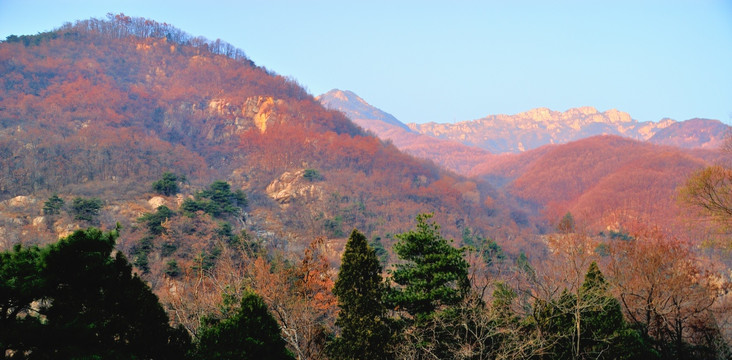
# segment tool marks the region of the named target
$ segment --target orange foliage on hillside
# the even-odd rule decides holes
[[[166,24],[119,14],[105,20],[89,19],[47,33],[0,42],[0,199],[35,192],[64,191],[64,187],[87,187],[91,195],[102,182],[125,181],[139,185],[143,192],[164,170],[187,176],[191,185],[201,187],[216,179],[226,179],[235,187],[246,189],[268,213],[265,217],[287,228],[313,236],[343,237],[356,226],[371,237],[408,229],[417,213],[436,212],[436,219],[446,225],[445,232],[458,238],[463,225],[488,229],[501,223],[503,229],[516,229],[516,225],[500,211],[502,198],[486,184],[471,188],[460,185],[464,179],[449,175],[428,161],[416,160],[363,131],[339,112],[326,110],[296,82],[254,65],[242,52],[223,42],[192,37]],[[296,201],[287,208],[268,202],[264,189],[285,172],[313,168],[324,174],[318,198]]]
[[[506,182],[509,193],[539,206],[543,215],[550,223],[554,223],[569,211],[580,221],[597,229],[603,229],[607,227],[622,228],[624,223],[640,221],[659,225],[672,231],[681,227],[679,208],[675,200],[676,189],[694,171],[717,159],[718,155],[710,151],[696,150],[692,151],[640,142],[615,136],[597,136],[562,145],[544,147],[518,155],[506,155],[493,162],[476,167],[474,173],[497,182]]]

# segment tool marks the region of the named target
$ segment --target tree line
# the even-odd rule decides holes
[[[11,251],[0,253],[0,347],[9,359],[89,358],[120,359],[236,359],[247,358],[292,359],[655,359],[727,358],[731,351],[713,318],[713,300],[697,288],[707,286],[697,279],[696,288],[683,289],[685,279],[676,279],[678,288],[664,288],[663,279],[688,269],[679,264],[688,254],[673,246],[660,249],[670,273],[653,256],[660,251],[649,242],[638,250],[624,244],[610,251],[625,254],[605,261],[610,281],[588,253],[588,239],[573,232],[572,217],[566,216],[552,245],[562,249],[552,260],[563,269],[525,265],[516,270],[523,280],[494,279],[491,295],[482,294],[471,265],[469,249],[456,247],[443,237],[429,214],[418,215],[415,229],[399,234],[394,250],[400,259],[386,273],[374,248],[362,233],[355,229],[346,242],[335,281],[328,281],[328,266],[317,253],[318,243],[307,251],[295,277],[302,296],[310,299],[312,307],[288,307],[287,300],[273,300],[271,291],[279,291],[275,276],[264,284],[244,280],[236,290],[220,283],[217,311],[198,315],[198,328],[193,332],[174,318],[170,320],[157,296],[136,273],[121,252],[113,250],[120,230],[105,232],[92,228],[77,231],[58,242],[42,247],[16,245]],[[246,272],[265,271],[265,277],[276,275],[277,260],[238,255],[238,262],[220,262],[214,265],[230,275],[236,273],[230,266],[251,266]],[[642,280],[622,277],[622,267],[636,260],[640,250],[650,263],[641,271],[658,272],[656,283],[650,287],[631,284]],[[305,325],[291,318],[311,313],[324,315]],[[552,284],[548,272],[563,271],[563,284]],[[200,199],[212,199],[218,184],[203,192]],[[181,304],[165,303],[175,314]],[[213,268],[203,276],[209,279],[217,277]],[[654,286],[659,294],[641,294]],[[327,316],[336,320],[327,327]],[[524,286],[532,283],[536,286],[530,290]]]

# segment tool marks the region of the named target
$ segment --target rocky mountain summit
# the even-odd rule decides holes
[[[379,127],[385,130],[392,126],[400,128],[406,131],[411,131],[408,126],[401,122],[393,116],[371,105],[351,91],[334,89],[315,98],[323,105],[329,109],[341,111],[353,121],[360,126],[370,130],[373,127]],[[384,122],[384,125],[379,124]]]
[[[636,121],[630,114],[614,109],[602,112],[591,106],[573,108],[562,112],[544,108],[538,108],[513,115],[500,114],[487,116],[480,119],[450,123],[402,123],[391,115],[372,106],[351,91],[333,90],[316,98],[327,108],[341,111],[357,124],[384,139],[393,141],[397,147],[414,155],[424,157],[425,153],[418,153],[416,149],[437,149],[442,146],[435,139],[449,141],[451,148],[459,144],[467,146],[462,152],[473,148],[473,153],[482,156],[486,154],[518,153],[550,144],[561,144],[599,135],[616,135],[631,139],[687,148],[714,148],[720,145],[730,127],[717,120],[697,119],[682,121],[665,118],[658,121]],[[430,158],[441,164],[445,163],[439,156]]]
[[[640,122],[635,120],[627,113],[613,109],[601,112],[593,107],[580,107],[561,112],[545,108],[538,108],[514,115],[490,115],[480,119],[449,124],[443,123],[407,124],[413,131],[443,139],[456,140],[468,145],[480,147],[495,153],[513,153],[525,151],[549,144],[561,144],[592,136],[605,134],[618,135],[637,140],[647,140],[660,130],[676,122],[667,118],[659,122]]]

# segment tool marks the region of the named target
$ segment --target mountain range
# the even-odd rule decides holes
[[[728,156],[714,149],[728,132],[726,124],[704,119],[642,123],[617,110],[601,112],[589,107],[559,112],[543,109],[452,124],[405,124],[350,92],[335,90],[315,98],[295,81],[259,66],[230,44],[191,36],[165,23],[110,13],[106,20],[88,19],[35,35],[10,36],[0,43],[0,276],[0,296],[10,331],[0,331],[6,357],[42,357],[47,354],[105,358],[109,345],[132,349],[147,325],[109,325],[108,319],[135,312],[137,305],[158,309],[155,322],[177,326],[177,331],[161,330],[159,346],[176,344],[181,355],[193,339],[197,352],[217,359],[219,349],[236,348],[268,319],[271,336],[293,353],[282,358],[317,359],[348,357],[367,340],[377,347],[400,342],[393,354],[373,358],[414,358],[416,348],[429,358],[567,356],[580,317],[572,304],[582,304],[582,332],[603,334],[586,347],[605,355],[607,340],[636,349],[645,341],[665,349],[664,359],[693,350],[689,355],[727,354],[729,347],[718,342],[727,320],[728,259],[698,258],[692,246],[705,239],[690,229],[674,194],[693,173]],[[380,323],[378,336],[344,329],[365,324]],[[648,303],[656,303],[653,318],[627,326],[624,321],[649,312]],[[592,308],[615,301],[612,314]],[[69,346],[69,328],[84,338]],[[120,313],[119,299],[132,294]],[[255,311],[245,299],[258,299]],[[237,358],[250,351],[230,350]],[[450,345],[435,353],[433,344]],[[116,358],[132,358],[115,349]]]
[[[453,124],[407,124],[408,131],[389,114],[389,122],[383,121],[385,112],[372,107],[352,92],[333,90],[316,98],[327,107],[344,112],[358,125],[393,143],[403,151],[432,161],[458,173],[485,180],[538,211],[545,220],[555,221],[568,211],[595,228],[616,227],[625,222],[642,219],[671,228],[675,227],[681,210],[674,200],[676,189],[695,171],[710,163],[720,161],[724,155],[715,150],[722,145],[730,127],[716,120],[694,119],[678,122],[668,119],[656,123],[635,121],[627,114],[613,109],[602,113],[591,107],[572,109],[562,113],[541,108],[514,115],[491,115],[479,120],[460,122]]]
[[[400,137],[409,137],[408,133],[395,131],[394,127],[411,130],[413,134],[427,135],[433,138],[458,142],[468,146],[484,149],[494,154],[515,153],[533,149],[550,144],[561,144],[597,135],[616,135],[632,139],[687,148],[701,148],[712,149],[720,146],[730,128],[716,119],[694,119],[683,121],[676,121],[668,118],[655,122],[648,121],[640,122],[634,119],[627,113],[613,109],[601,112],[590,106],[575,108],[562,112],[539,108],[513,115],[489,115],[480,119],[450,123],[402,123],[391,115],[372,106],[352,92],[334,89],[318,97],[319,101],[329,108],[341,111],[360,126],[398,144],[403,141]]]

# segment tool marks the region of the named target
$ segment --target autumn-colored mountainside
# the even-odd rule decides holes
[[[456,172],[460,174],[467,174],[473,167],[486,161],[493,156],[488,151],[474,146],[468,146],[456,141],[441,139],[427,135],[419,134],[411,130],[405,125],[391,115],[369,104],[351,91],[344,91],[334,89],[315,98],[327,108],[340,111],[350,118],[353,122],[384,140],[389,140],[398,148],[407,153],[420,158],[431,160],[442,167]]]
[[[715,149],[720,147],[724,142],[725,138],[729,135],[730,127],[717,120],[695,118],[681,122],[674,123],[654,134],[648,141],[656,144],[669,145],[685,148],[692,148]]]
[[[525,151],[549,144],[562,144],[588,137],[605,134],[622,136],[638,140],[648,140],[655,143],[688,147],[712,148],[717,146],[719,138],[707,135],[729,127],[720,123],[706,122],[694,119],[680,122],[669,119],[663,119],[658,122],[639,122],[626,113],[613,109],[601,113],[592,107],[580,107],[561,112],[540,108],[513,115],[492,115],[479,119],[451,124],[445,123],[407,124],[413,131],[443,139],[458,141],[464,144],[484,148],[493,153],[513,153]],[[664,133],[664,129],[673,126],[674,130]],[[651,140],[657,133],[662,133],[655,140]]]
[[[188,177],[182,196],[192,195],[214,180],[225,179],[236,189],[243,189],[251,199],[246,225],[274,241],[294,242],[322,235],[331,238],[343,238],[355,226],[370,237],[386,237],[410,226],[417,213],[433,211],[447,234],[458,236],[464,226],[487,231],[499,223],[503,232],[517,227],[503,211],[500,195],[489,186],[448,174],[426,161],[418,161],[363,131],[339,112],[327,110],[295,82],[251,63],[242,52],[223,42],[193,37],[169,25],[117,14],[105,20],[92,19],[68,24],[54,31],[32,36],[10,36],[0,47],[0,200],[29,195],[34,214],[25,214],[2,231],[20,233],[29,229],[46,229],[32,224],[45,198],[56,192],[68,200],[77,195],[103,198],[101,225],[112,226],[117,221],[132,225],[140,214],[154,210],[148,203],[151,183],[167,170]],[[47,228],[56,236],[69,230],[66,224],[51,224],[46,219]],[[174,208],[181,201],[169,198],[165,202]],[[20,214],[15,209],[6,213]]]
[[[605,135],[588,138],[562,145],[547,146],[520,154],[500,156],[497,161],[482,164],[473,170],[473,175],[482,177],[498,185],[503,185],[513,195],[537,205],[549,221],[558,221],[568,210],[578,219],[601,229],[610,226],[618,226],[627,221],[644,221],[670,228],[675,227],[678,219],[679,208],[675,200],[676,188],[685,182],[691,173],[723,158],[721,153],[713,151],[694,150],[690,151],[672,147],[655,145],[616,136]]]
[[[382,121],[382,117],[373,114],[385,114],[351,92],[334,90],[317,97],[325,105],[344,112],[358,124],[385,139],[389,139],[399,148],[413,155],[433,160],[438,164],[459,173],[480,178],[524,201],[526,212],[553,223],[567,212],[577,213],[578,218],[599,229],[641,219],[669,228],[676,228],[683,220],[678,218],[679,209],[675,201],[675,190],[691,172],[719,159],[722,154],[707,150],[719,146],[728,126],[717,121],[696,119],[680,122],[666,119],[660,123],[639,123],[626,114],[612,110],[601,114],[592,108],[573,109],[563,113],[538,109],[514,116],[495,116],[477,121],[452,124],[438,124],[410,125],[414,131],[406,131],[402,127]],[[479,148],[461,144],[448,138],[471,142],[481,136],[493,136],[502,129],[510,132],[501,141],[509,142],[520,132],[539,138],[550,132],[553,140],[557,136],[585,136],[595,131],[617,133],[621,130],[624,136],[634,136],[649,142],[634,141],[626,137],[608,136],[581,139],[562,145],[547,145],[531,150],[515,153],[491,154]],[[421,129],[432,129],[445,138],[415,133]],[[652,145],[652,143],[680,146],[689,150]]]
[[[548,146],[516,155],[489,156],[485,174],[531,206],[570,209],[555,228],[535,226],[531,211],[508,205],[514,201],[480,179],[461,177],[404,153],[364,131],[339,112],[326,109],[294,82],[258,67],[227,43],[192,37],[168,25],[120,14],[104,20],[92,19],[33,36],[12,36],[0,44],[0,315],[0,352],[11,358],[217,359],[222,358],[341,359],[360,354],[369,359],[557,358],[720,359],[730,353],[730,272],[723,254],[707,256],[685,242],[655,230],[653,221],[628,231],[585,231],[585,208],[607,203],[613,212],[644,192],[662,208],[673,197],[663,192],[693,167],[716,160],[708,150],[682,150],[610,136],[595,137],[568,144]]]

